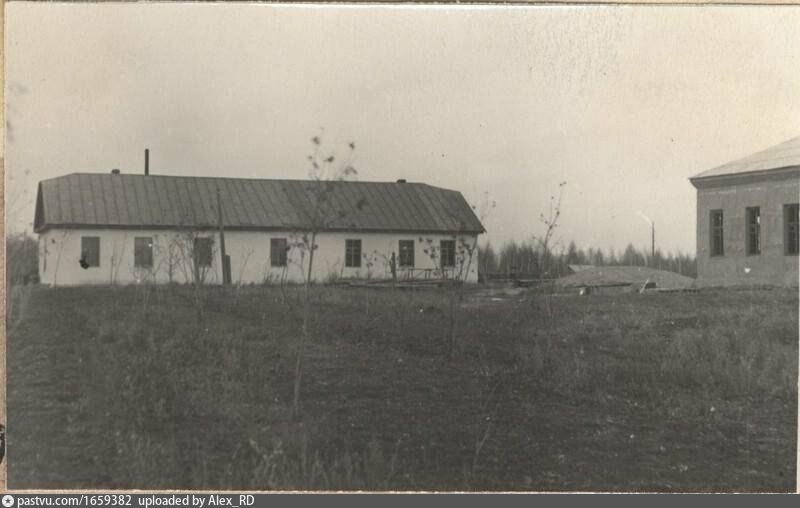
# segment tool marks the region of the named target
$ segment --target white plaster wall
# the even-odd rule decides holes
[[[42,283],[52,285],[125,284],[149,281],[165,283],[171,280],[180,283],[191,281],[193,277],[190,253],[191,238],[175,232],[151,230],[66,229],[48,231],[39,235],[39,274]],[[81,239],[84,235],[100,237],[100,267],[82,268],[79,263],[81,255]],[[150,237],[153,241],[153,268],[147,269],[134,267],[134,241],[135,237]],[[221,282],[217,237],[211,232],[195,234],[199,237],[215,238],[213,266],[203,274],[209,283]]]
[[[52,285],[125,284],[147,281],[184,283],[192,280],[192,264],[186,246],[192,242],[185,234],[169,231],[90,229],[84,230],[72,229],[68,230],[50,230],[40,235],[39,273],[42,283]],[[389,260],[393,251],[399,259],[399,240],[413,240],[415,247],[415,269],[413,276],[439,278],[438,263],[423,251],[433,245],[437,250],[441,239],[456,239],[456,268],[448,271],[448,277],[458,276],[469,282],[477,282],[478,253],[475,247],[471,257],[464,251],[463,256],[458,254],[460,244],[476,245],[477,235],[462,235],[457,238],[452,235],[353,233],[323,233],[318,236],[312,278],[321,282],[337,278],[391,278]],[[290,282],[302,282],[307,268],[308,252],[298,247],[291,248],[288,254],[288,267],[270,267],[270,239],[284,237],[291,246],[300,236],[284,232],[253,232],[225,231],[226,251],[231,259],[231,274],[234,283],[249,283],[276,282],[283,278]],[[100,266],[84,269],[79,266],[82,236],[100,236]],[[153,269],[134,268],[134,237],[151,237],[154,244]],[[216,231],[195,234],[214,238],[214,254],[212,266],[204,276],[207,283],[221,283],[222,279],[219,251],[219,237]],[[360,239],[362,243],[361,267],[344,267],[346,239]],[[398,267],[398,278],[401,280],[412,275],[408,270]]]

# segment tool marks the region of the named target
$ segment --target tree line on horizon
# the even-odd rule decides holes
[[[479,276],[483,281],[487,278],[520,278],[543,279],[556,278],[570,274],[569,265],[618,266],[643,266],[677,273],[689,277],[696,278],[697,274],[696,257],[680,252],[666,254],[657,248],[654,254],[647,248],[637,249],[632,243],[619,253],[612,248],[606,250],[594,247],[580,248],[574,241],[570,241],[566,249],[553,250],[549,254],[549,259],[545,262],[545,255],[541,245],[532,240],[521,242],[512,240],[504,243],[498,250],[490,243],[480,248],[479,257]]]

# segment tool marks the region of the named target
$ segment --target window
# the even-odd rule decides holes
[[[213,240],[210,238],[194,238],[194,258],[195,262],[198,267],[211,267],[213,255],[212,252],[212,244]]]
[[[748,207],[746,210],[746,222],[747,226],[746,235],[746,255],[759,255],[761,251],[760,240],[760,207]]]
[[[800,224],[799,217],[800,205],[796,204],[784,205],[784,242],[786,255],[798,255],[800,252]]]
[[[414,254],[414,240],[399,240],[399,267],[409,267],[413,268],[415,263]]]
[[[440,240],[440,262],[442,268],[451,267],[455,266],[455,240]]]
[[[272,267],[282,267],[287,266],[287,257],[288,247],[286,238],[272,238],[270,242],[270,258]]]
[[[361,267],[361,240],[355,239],[346,239],[345,266],[348,267]]]
[[[151,268],[153,265],[153,242],[151,237],[136,237],[134,240],[134,266],[138,268]]]
[[[723,217],[723,210],[711,210],[710,215],[710,242],[711,256],[723,256],[724,254]]]
[[[88,269],[90,267],[100,267],[100,237],[81,237],[81,253],[80,264],[84,269]]]

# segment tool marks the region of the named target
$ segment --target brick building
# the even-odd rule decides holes
[[[768,149],[699,174],[689,179],[697,190],[697,252],[698,284],[708,286],[764,285],[798,286],[798,204],[800,200],[800,136]]]

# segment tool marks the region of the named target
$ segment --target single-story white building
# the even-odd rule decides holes
[[[310,231],[317,230],[312,279],[321,282],[345,278],[393,278],[393,271],[398,280],[445,277],[477,282],[477,236],[486,231],[461,193],[420,183],[286,180],[190,177],[120,174],[116,171],[109,174],[76,173],[42,181],[38,187],[34,227],[39,236],[39,271],[41,283],[52,285],[121,284],[148,282],[223,282],[222,250],[227,255],[229,278],[233,283],[302,282],[306,276],[310,249]]]

